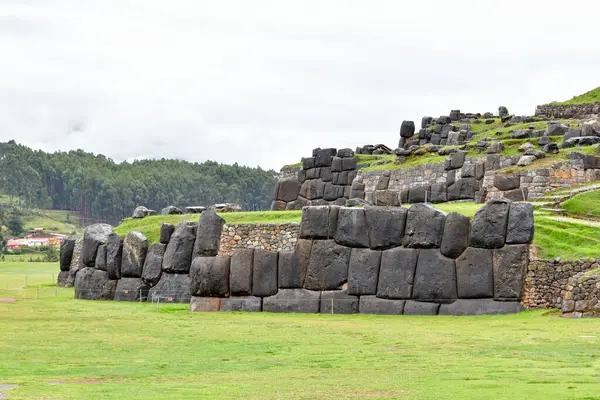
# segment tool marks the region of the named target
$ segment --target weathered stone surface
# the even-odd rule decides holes
[[[109,235],[112,233],[112,229],[110,225],[106,224],[94,224],[86,227],[84,234],[83,245],[81,251],[81,259],[84,265],[88,267],[95,267],[95,262],[97,250],[100,245],[107,243]]]
[[[302,168],[303,170],[307,170],[313,168],[315,168],[315,158],[313,157],[308,157],[306,158],[302,158]]]
[[[153,286],[157,284],[161,277],[162,271],[162,266],[164,253],[166,249],[166,245],[161,243],[152,243],[149,247],[144,263],[142,274],[142,279],[151,286]]]
[[[498,314],[506,314],[517,313],[523,311],[523,308],[519,301],[511,302],[503,302],[495,301],[492,299],[460,299],[450,304],[441,304],[439,311],[439,315],[452,315],[456,316],[475,315]]]
[[[355,170],[357,167],[357,159],[353,157],[351,158],[343,158],[342,161],[342,170],[344,171]]]
[[[302,208],[302,217],[300,227],[300,238],[319,239],[323,239],[332,238],[337,227],[338,213],[338,207],[326,206],[311,206]]]
[[[422,203],[429,199],[430,185],[425,185],[423,186],[415,186],[410,188],[408,196],[408,202],[413,204],[418,203]]]
[[[400,136],[404,138],[409,138],[413,136],[415,131],[415,125],[413,121],[403,121],[401,125],[400,132]]]
[[[166,207],[161,210],[161,215],[178,215],[183,214],[182,210],[180,208],[171,205]]]
[[[503,192],[503,197],[509,200],[514,201],[523,201],[527,200],[528,193],[528,189],[525,187],[520,187],[520,188],[509,191]]]
[[[430,201],[433,203],[437,203],[446,202],[447,200],[447,187],[446,183],[438,183],[440,184],[435,184],[431,185]]]
[[[504,245],[506,233],[509,209],[510,207],[510,200],[500,197],[494,197],[479,210],[478,210],[473,219],[471,225],[472,229],[471,242],[471,247],[488,248],[499,248]]]
[[[320,313],[329,314],[354,314],[359,312],[359,298],[356,296],[348,295],[346,290],[336,290],[332,291],[325,291],[321,292],[320,303]]]
[[[457,298],[456,274],[454,260],[444,257],[438,249],[424,249],[419,252],[415,276],[413,291],[413,299],[422,301],[451,302]]]
[[[60,271],[69,271],[71,264],[76,241],[76,237],[69,237],[62,240],[60,247]]]
[[[278,261],[278,282],[279,288],[302,288],[304,279],[301,268],[300,261],[296,252],[294,250],[289,252],[279,252]]]
[[[332,148],[329,148],[325,149],[319,149],[316,154],[315,161],[315,166],[318,167],[328,167],[332,165],[332,160],[335,155],[336,155],[337,151],[337,150]]]
[[[143,218],[149,215],[149,211],[146,207],[142,206],[139,206],[135,208],[132,214],[132,218]]]
[[[493,261],[492,250],[469,247],[465,251],[456,261],[457,286],[458,298],[488,298],[494,296]]]
[[[365,213],[365,209],[341,207],[339,210],[337,229],[335,236],[335,241],[339,244],[351,247],[369,247],[369,240]]]
[[[228,297],[230,292],[229,287],[230,263],[230,257],[221,256],[215,257],[195,257],[190,268],[190,292],[192,296],[213,297]]]
[[[366,249],[360,249],[356,248],[351,251],[348,274],[348,294],[353,295],[376,295],[378,281],[381,256],[381,251]]]
[[[122,256],[121,273],[123,277],[130,278],[141,278],[144,263],[148,247],[148,242],[145,236],[140,231],[129,231],[124,240]]]
[[[378,207],[370,206],[365,208],[365,214],[369,240],[369,245],[371,249],[381,250],[401,246],[404,234],[408,210],[400,207]]]
[[[108,241],[106,247],[106,259],[107,271],[109,279],[113,280],[117,280],[122,277],[121,272],[122,253],[123,247],[123,241],[119,235],[115,233],[111,233],[108,238]]]
[[[304,287],[310,290],[333,290],[337,289],[347,281],[348,275],[348,269],[351,249],[337,244],[332,240],[319,240],[313,242]]]
[[[259,249],[254,252],[253,278],[252,293],[253,296],[263,297],[272,296],[278,292],[278,253]]]
[[[528,245],[507,245],[502,248],[494,250],[493,259],[494,291],[494,298],[497,300],[520,300],[522,295],[525,275],[527,266],[529,262],[529,250]]]
[[[68,287],[73,285],[69,283],[69,271],[65,271],[61,270],[58,275],[57,278],[56,286],[61,287]]]
[[[375,296],[361,296],[359,303],[359,310],[360,314],[368,314],[391,315],[399,315],[403,314],[405,304],[405,300],[391,300],[379,298]]]
[[[182,221],[175,229],[166,248],[163,260],[163,271],[170,273],[189,273],[196,234],[196,227],[187,223],[187,221]]]
[[[167,244],[169,241],[175,229],[175,225],[168,223],[163,223],[161,224],[160,235],[160,240],[159,238],[160,243]]]
[[[509,210],[507,230],[506,243],[509,244],[529,244],[532,242],[534,234],[534,226],[533,205],[530,203],[512,203]]]
[[[343,158],[347,158],[354,157],[355,155],[354,151],[352,149],[348,148],[342,148],[344,149],[339,149],[337,152],[337,156]]]
[[[114,299],[116,301],[120,301],[141,302],[146,301],[149,289],[149,285],[140,278],[130,277],[124,277],[117,281],[116,289]]]
[[[311,291],[303,289],[280,289],[275,296],[265,297],[263,300],[263,312],[278,312],[301,313],[318,313],[320,304],[320,292],[316,291]]]
[[[75,298],[79,299],[98,300],[112,300],[115,296],[115,290],[117,283],[117,281],[109,279],[106,271],[104,271],[89,267],[86,267],[79,270],[76,275],[74,284],[75,288]]]
[[[185,209],[187,214],[199,214],[205,211],[206,209],[206,207],[202,206],[186,206]]]
[[[294,201],[298,196],[301,187],[301,183],[299,182],[297,178],[290,178],[284,179],[279,181],[279,186],[278,190],[277,199],[278,200],[286,202]]]
[[[462,167],[464,163],[466,153],[461,151],[459,151],[449,155],[445,161],[445,162],[444,166],[446,170],[458,169]]]
[[[464,178],[458,180],[447,188],[447,197],[448,201],[452,201],[464,199],[474,199],[476,193],[479,189],[479,182],[474,178]]]
[[[230,266],[230,290],[232,296],[249,296],[252,292],[253,270],[254,249],[237,249],[233,251]]]
[[[441,244],[441,253],[445,256],[451,258],[456,258],[462,254],[469,244],[470,238],[470,221],[468,217],[455,212],[451,212],[446,216]]]
[[[243,297],[233,297],[221,299],[220,311],[229,312],[258,312],[262,311],[262,300],[260,297],[250,296]]]
[[[148,297],[151,301],[163,303],[189,303],[191,298],[190,293],[190,275],[186,274],[175,274],[163,273],[156,285],[149,290]]]
[[[506,191],[514,189],[519,188],[520,184],[520,176],[517,174],[508,174],[498,173],[494,175],[494,185],[497,189],[502,191]]]
[[[299,195],[309,200],[322,199],[324,192],[324,182],[320,179],[315,179],[307,180],[302,184]],[[337,185],[337,179],[334,180],[334,176],[339,176],[332,172],[332,182]],[[347,180],[347,174],[345,178]]]
[[[425,248],[440,247],[445,222],[446,214],[441,211],[434,208],[427,204],[414,204],[408,209],[406,227],[403,242],[404,247],[413,248]]]
[[[225,220],[219,216],[212,210],[208,210],[201,214],[198,226],[194,248],[194,256],[209,257],[217,256],[219,252],[221,236],[223,227]]]
[[[600,167],[600,157],[595,156],[591,154],[584,154],[576,152],[572,152],[571,155],[571,160],[582,160],[584,169],[599,169]]]
[[[419,251],[414,249],[397,248],[387,250],[382,252],[377,290],[377,297],[395,299],[410,299],[412,296],[415,272]]]
[[[422,302],[409,300],[405,303],[403,315],[437,315],[440,307],[440,303],[426,302]]]
[[[190,302],[190,306],[189,310],[192,312],[216,312],[220,310],[221,306],[222,299],[218,298],[198,297],[192,296]]]
[[[106,271],[107,270],[106,259],[106,246],[107,245],[103,244],[98,247],[96,259],[95,264],[95,268],[97,269]]]

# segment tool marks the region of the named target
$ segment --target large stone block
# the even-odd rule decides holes
[[[335,241],[339,244],[350,247],[369,247],[369,240],[365,212],[365,210],[360,208],[355,208],[341,207],[339,210],[337,229],[335,237]]]
[[[359,303],[359,310],[360,314],[369,314],[392,315],[399,315],[403,314],[405,304],[405,300],[390,300],[379,298],[375,296],[361,296]]]
[[[278,312],[301,313],[318,313],[320,304],[320,292],[316,291],[311,291],[303,289],[280,289],[276,295],[263,298],[263,312]]]
[[[444,182],[439,184],[435,184],[431,185],[430,201],[433,203],[437,203],[446,202],[447,200],[447,186]]]
[[[320,179],[315,179],[307,180],[302,184],[299,195],[309,200],[319,199],[323,198],[324,190],[324,182]],[[332,181],[335,174],[336,173],[332,173]]]
[[[413,291],[413,299],[421,301],[448,302],[454,301],[457,297],[456,274],[454,260],[444,257],[438,249],[422,249],[419,254],[415,275],[415,279]]]
[[[161,243],[155,242],[150,245],[146,256],[143,268],[142,275],[142,279],[151,286],[156,285],[161,278],[163,258],[166,247],[166,245]]]
[[[463,253],[469,244],[470,238],[470,228],[471,226],[469,218],[456,212],[451,212],[446,216],[441,244],[441,253],[445,256],[451,258],[456,258]]]
[[[189,303],[191,298],[190,291],[190,275],[186,274],[175,274],[163,273],[156,285],[149,290],[148,297],[151,301],[162,303]]]
[[[405,303],[403,315],[437,315],[440,307],[440,303],[426,302],[422,302],[409,300]]]
[[[381,251],[366,249],[353,248],[351,252],[348,274],[348,294],[353,295],[376,295],[377,289],[381,257]]]
[[[450,154],[445,161],[444,165],[445,169],[445,170],[449,170],[458,169],[462,167],[464,163],[466,153],[461,151],[457,151],[457,152]]]
[[[160,235],[160,240],[159,238],[160,243],[165,244],[169,242],[172,235],[175,229],[175,225],[168,223],[163,223],[161,224]]]
[[[424,185],[426,186],[422,186],[410,187],[408,197],[408,202],[413,204],[417,203],[421,203],[429,201],[431,189],[429,185]]]
[[[313,242],[304,287],[310,290],[334,290],[339,288],[348,280],[348,269],[351,249],[337,244],[332,240],[318,240]]]
[[[300,238],[317,239],[322,239],[333,238],[337,227],[338,213],[338,207],[334,206],[311,206],[302,208],[302,217],[300,227]]]
[[[508,217],[506,243],[509,244],[529,244],[532,242],[534,234],[534,224],[533,205],[530,203],[515,203],[511,204]]]
[[[400,248],[395,248],[382,252],[377,293],[377,297],[395,299],[411,299],[415,273],[419,250]]]
[[[115,296],[115,289],[117,284],[117,280],[110,280],[106,271],[104,271],[89,267],[86,267],[79,270],[76,275],[74,284],[75,288],[75,298],[79,299],[98,300],[112,300]]]
[[[301,184],[296,177],[280,180],[278,189],[277,200],[287,202],[294,201],[298,196],[301,186]]]
[[[400,136],[403,138],[409,138],[413,136],[415,132],[415,125],[413,121],[403,121],[401,125],[400,132]]]
[[[315,157],[305,157],[307,158],[302,158],[302,168],[303,170],[307,170],[313,168],[315,168]]]
[[[498,314],[506,314],[517,313],[523,311],[523,307],[518,301],[508,302],[495,301],[492,299],[460,299],[450,304],[441,304],[439,311],[439,315],[451,315],[458,316],[475,315]]]
[[[300,259],[295,251],[288,252],[279,252],[278,261],[278,284],[279,288],[302,288],[304,279],[300,263]]]
[[[243,297],[233,297],[221,299],[220,311],[229,312],[258,312],[262,311],[262,300],[260,297],[248,296]]]
[[[457,287],[458,298],[486,298],[493,297],[494,293],[493,264],[493,250],[469,247],[465,251],[456,261]]]
[[[216,214],[215,210],[207,210],[201,214],[198,225],[194,249],[194,257],[213,257],[218,255],[219,251],[222,231],[225,220]]]
[[[196,257],[193,261],[190,270],[190,291],[192,296],[213,297],[228,297],[230,292],[229,287],[230,263],[230,257],[221,256],[215,257]]]
[[[122,255],[123,245],[123,241],[119,235],[115,233],[111,233],[108,238],[108,242],[106,246],[106,260],[107,272],[110,280],[117,280],[122,277],[121,272]]]
[[[501,197],[493,197],[476,213],[472,221],[471,228],[471,246],[482,248],[499,248],[503,246],[505,242],[508,216],[511,201]]]
[[[140,231],[129,231],[125,238],[123,245],[121,271],[122,276],[128,278],[141,278],[145,259],[148,248],[148,242],[145,236]]]
[[[502,191],[506,191],[514,189],[519,188],[520,184],[520,174],[506,174],[498,173],[494,175],[493,185],[499,190]]]
[[[359,312],[359,298],[356,296],[348,295],[347,290],[336,290],[332,291],[325,291],[321,292],[320,303],[320,313],[329,314],[354,314]]]
[[[470,199],[474,199],[476,193],[479,189],[479,182],[474,178],[464,178],[458,180],[447,188],[447,200],[452,201]]]
[[[63,271],[61,270],[58,275],[57,278],[56,286],[61,287],[66,287],[73,286],[71,285],[73,284],[69,285],[69,271]]]
[[[142,302],[147,300],[147,297],[149,289],[149,285],[140,278],[130,277],[124,277],[117,281],[118,282],[116,288],[114,300],[119,301]]]
[[[69,271],[71,264],[72,259],[75,246],[76,238],[72,237],[69,237],[62,240],[60,247],[60,271]]]
[[[253,270],[254,249],[235,249],[231,257],[230,270],[230,291],[232,296],[249,296],[252,292]]]
[[[196,236],[196,226],[189,225],[187,221],[182,221],[176,228],[166,248],[163,260],[163,271],[170,273],[189,273]]]
[[[493,259],[494,293],[495,300],[520,300],[523,292],[524,280],[529,259],[529,245],[507,245],[502,248],[494,250]]]
[[[83,243],[80,255],[81,256],[81,260],[86,267],[95,267],[95,263],[97,250],[100,245],[107,243],[109,235],[112,233],[112,227],[107,224],[94,224],[86,227],[84,233]]]
[[[401,246],[404,234],[408,210],[400,207],[391,208],[381,207],[366,207],[365,212],[366,222],[368,230],[369,244],[370,248],[380,250]]]
[[[222,299],[218,298],[198,297],[192,296],[190,301],[190,305],[189,310],[192,312],[216,312],[220,310],[221,306]]]
[[[107,270],[106,261],[106,246],[107,245],[103,244],[98,247],[96,259],[95,264],[95,268],[97,269],[106,271]]]
[[[414,204],[408,209],[406,227],[403,241],[404,247],[413,248],[425,248],[440,247],[445,222],[446,214],[441,211],[434,208],[427,204]]]
[[[355,170],[357,167],[357,159],[354,157],[350,157],[352,158],[343,158],[342,161],[342,170],[346,171],[351,170]]]
[[[256,249],[254,253],[253,280],[252,293],[253,296],[263,297],[272,296],[276,294],[278,290],[278,253],[260,249]]]
[[[333,157],[337,154],[337,150],[332,148],[325,149],[318,149],[316,153],[315,160],[315,167],[328,167],[332,165]]]

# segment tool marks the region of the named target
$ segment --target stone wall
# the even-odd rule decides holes
[[[563,300],[561,310],[565,316],[577,318],[584,317],[600,317],[600,305],[599,301],[600,295],[600,272],[591,273],[581,272],[569,279],[566,293]]]
[[[286,224],[238,224],[224,225],[221,240],[219,255],[231,255],[235,249],[261,249],[271,251],[292,251],[295,247],[299,233],[299,223],[288,223]]]
[[[555,118],[557,119],[562,118],[566,119],[571,118],[580,118],[591,115],[600,114],[600,103],[594,103],[592,104],[560,105],[540,105],[536,107],[535,114],[537,116],[544,116],[550,118]]]

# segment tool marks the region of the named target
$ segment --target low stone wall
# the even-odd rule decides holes
[[[271,251],[293,251],[297,241],[299,233],[299,223],[288,223],[286,224],[240,224],[224,225],[221,240],[219,255],[231,255],[235,249],[261,249]]]
[[[591,104],[561,105],[540,105],[536,107],[535,114],[537,116],[542,116],[559,119],[560,118],[579,118],[600,113],[600,103],[595,103]]]
[[[600,273],[592,273],[581,272],[569,279],[567,286],[567,290],[563,300],[561,309],[565,316],[577,318],[582,317],[600,317],[600,305],[599,301],[600,295]]]

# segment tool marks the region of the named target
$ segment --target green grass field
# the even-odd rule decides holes
[[[591,217],[596,217],[600,216],[600,189],[579,194],[561,204],[562,208],[571,213]]]
[[[4,383],[20,387],[1,391],[9,400],[42,399],[361,399],[600,399],[600,333],[598,321],[593,319],[564,319],[545,311],[532,311],[506,316],[444,317],[242,313],[189,313],[186,305],[165,305],[157,309],[150,304],[73,300],[71,293],[39,298],[19,297],[12,303],[0,302],[0,389]],[[2,282],[13,280],[22,266],[0,264],[0,287],[8,286]],[[36,265],[32,267],[41,275],[41,283],[50,271],[59,269],[56,264]],[[14,292],[2,290],[0,297]]]
[[[600,102],[600,86],[587,92],[583,94],[576,96],[569,100],[561,102],[553,102],[549,105],[564,105],[587,104]]]

